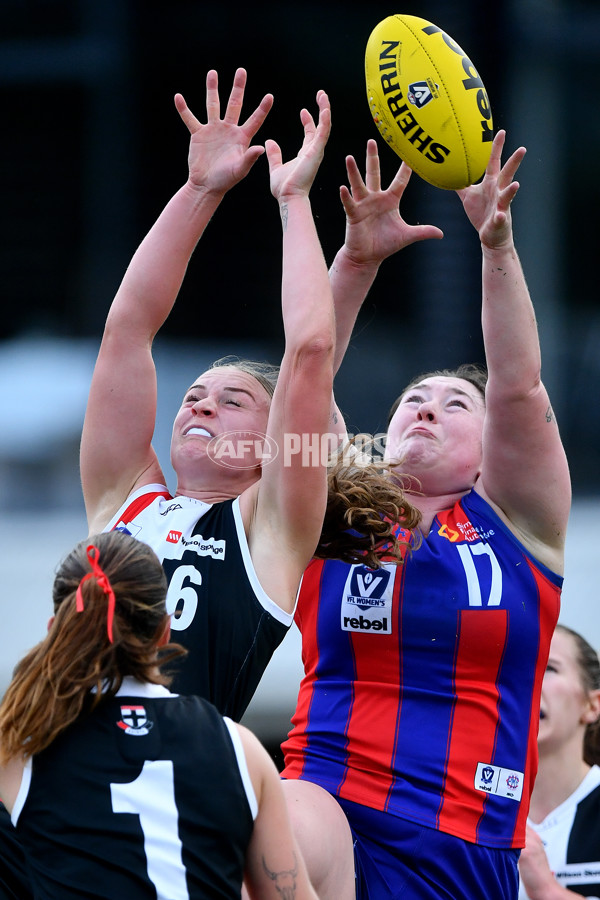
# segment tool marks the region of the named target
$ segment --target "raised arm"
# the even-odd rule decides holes
[[[334,299],[336,322],[336,347],[334,368],[337,372],[345,354],[358,313],[383,261],[410,244],[432,238],[443,238],[443,232],[433,225],[408,225],[400,214],[400,204],[411,175],[411,169],[403,162],[387,189],[381,189],[380,165],[376,140],[370,139],[367,143],[365,179],[361,176],[357,163],[351,155],[345,159],[350,189],[344,185],[340,187],[340,196],[346,215],[346,232],[344,244],[338,252],[330,269],[330,278]]]
[[[202,125],[193,115],[180,94],[175,97],[176,108],[190,133],[187,181],[169,202],[134,255],[110,309],[92,380],[82,437],[80,460],[83,491],[90,531],[100,531],[134,488],[164,479],[151,444],[156,414],[156,375],[151,351],[153,339],[171,311],[195,246],[226,192],[247,174],[265,148],[250,144],[272,106],[272,95],[266,95],[258,107],[243,124],[239,124],[247,73],[238,68],[224,116],[221,119],[217,73],[210,70],[206,80],[207,123]]]
[[[546,390],[541,380],[541,355],[535,314],[514,242],[510,207],[519,187],[514,178],[525,153],[524,147],[516,150],[502,167],[501,158],[506,133],[500,131],[494,141],[490,161],[482,182],[458,191],[467,215],[480,237],[483,261],[482,326],[489,379],[486,394],[486,415],[484,428],[482,473],[476,488],[495,504],[512,529],[538,558],[557,572],[562,572],[564,542],[571,497],[568,467],[558,428]]]
[[[260,481],[242,495],[241,503],[254,565],[262,585],[271,596],[281,598],[281,605],[292,610],[301,575],[315,550],[320,534],[325,511],[327,491],[325,460],[320,458],[320,439],[328,431],[333,375],[334,324],[331,292],[326,265],[315,227],[308,193],[321,161],[331,126],[328,96],[321,90],[317,95],[320,116],[316,125],[307,109],[301,112],[304,140],[297,157],[283,164],[281,150],[274,141],[266,141],[272,192],[279,205],[283,232],[282,310],[285,338],[285,350],[268,420],[268,434],[280,449],[277,457],[263,468]]]

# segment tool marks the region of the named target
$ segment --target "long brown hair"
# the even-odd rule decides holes
[[[125,676],[153,683],[168,684],[170,680],[158,667],[185,653],[182,647],[172,644],[159,648],[169,622],[165,604],[167,582],[161,563],[149,546],[121,532],[114,531],[94,536],[78,544],[67,556],[59,567],[53,586],[54,619],[45,638],[19,662],[0,708],[0,763],[20,754],[34,755],[46,747],[86,709],[93,709],[103,696],[116,694]],[[112,624],[109,617],[108,590],[114,593],[115,603]],[[94,573],[88,549],[94,548],[92,555],[101,568]],[[78,613],[78,588],[83,611]]]

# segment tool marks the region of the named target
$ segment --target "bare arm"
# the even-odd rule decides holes
[[[9,761],[0,766],[0,798],[9,812],[11,813],[20,789],[24,768],[24,761],[22,757],[12,757]]]
[[[250,899],[279,900],[283,897],[293,900],[319,900],[310,883],[304,862],[294,837],[278,773],[273,762],[254,735],[242,726],[237,726],[240,732],[249,770],[259,805],[259,809],[246,857],[245,884]]]
[[[212,71],[207,74],[207,125],[202,125],[189,110],[182,96],[178,94],[175,99],[177,110],[190,132],[188,181],[169,202],[134,255],[110,309],[92,380],[82,437],[80,459],[82,484],[90,531],[100,531],[133,489],[141,485],[162,480],[162,474],[151,444],[156,414],[156,376],[152,353],[153,339],[171,311],[196,244],[226,192],[246,175],[265,148],[249,145],[272,105],[272,97],[268,94],[244,124],[238,125],[247,75],[243,69],[238,69],[224,117],[220,117],[217,73]]]
[[[333,293],[336,319],[336,351],[334,368],[337,373],[346,351],[358,313],[383,261],[405,247],[419,241],[443,237],[441,230],[433,225],[408,225],[400,215],[400,203],[412,173],[410,168],[403,162],[387,189],[382,190],[377,142],[371,139],[367,143],[365,179],[363,179],[353,156],[345,158],[350,189],[344,185],[340,189],[340,196],[346,215],[346,230],[345,243],[338,252],[330,270],[330,279]]]
[[[519,187],[514,177],[525,153],[524,147],[519,149],[501,166],[504,132],[499,132],[494,141],[490,162],[482,182],[457,192],[461,198],[467,215],[479,234],[483,257],[483,289],[482,326],[489,379],[486,396],[482,473],[477,489],[495,504],[512,529],[537,557],[555,571],[562,572],[565,533],[570,505],[570,480],[565,454],[547,393],[541,379],[541,356],[535,314],[513,239],[510,206]]]
[[[266,143],[272,192],[279,204],[283,231],[282,311],[285,335],[285,350],[268,420],[268,434],[280,449],[276,459],[263,467],[261,479],[241,497],[241,506],[254,565],[263,588],[290,612],[293,607],[300,578],[317,545],[325,512],[327,492],[327,469],[319,451],[321,436],[328,432],[333,376],[334,331],[332,298],[326,266],[314,223],[308,194],[322,158],[330,127],[329,100],[321,90],[317,95],[320,116],[316,125],[308,111],[303,109],[304,141],[297,157],[283,165],[279,146],[271,140]],[[312,441],[316,452],[303,455],[301,448]]]

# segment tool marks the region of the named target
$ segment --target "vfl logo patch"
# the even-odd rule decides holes
[[[392,633],[392,601],[394,581],[391,569],[383,568],[374,570],[362,565],[356,565],[351,568],[342,596],[341,611],[341,628],[345,631],[351,631],[388,634]]]
[[[427,105],[434,97],[438,96],[438,92],[439,86],[428,80],[411,83],[408,87],[407,98],[410,103],[420,109]]]
[[[517,801],[521,800],[524,778],[524,774],[519,771],[488,764],[478,763],[474,783],[476,789],[490,794],[494,794]]]
[[[135,706],[121,706],[121,719],[115,724],[120,728],[128,735],[142,736],[147,735],[153,726],[153,722],[147,719],[145,708],[139,704]]]

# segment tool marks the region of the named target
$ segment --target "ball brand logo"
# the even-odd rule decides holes
[[[477,106],[482,117],[481,126],[481,141],[485,143],[493,141],[493,130],[491,126],[491,109],[488,96],[482,81],[473,64],[458,44],[437,26],[431,24],[422,29],[424,34],[429,35],[439,33],[448,47],[460,57],[463,69],[467,77],[462,81],[465,91],[477,90],[476,99]]]
[[[276,442],[264,433],[249,431],[232,431],[213,437],[208,445],[209,456],[219,465],[225,467],[247,469],[271,462],[277,457],[279,450]]]
[[[442,144],[433,140],[420,126],[406,103],[398,81],[398,63],[395,51],[401,42],[382,40],[382,49],[379,56],[380,84],[390,112],[394,118],[400,130],[416,148],[421,154],[434,163],[443,163],[450,153],[450,149]],[[377,123],[376,112],[372,99],[371,104],[374,117]],[[393,142],[391,138],[386,137],[389,143]]]
[[[418,16],[396,14],[387,17],[376,25],[368,39],[365,54],[365,72],[368,102],[375,123],[381,135],[397,154],[417,174],[434,186],[446,189],[459,189],[475,183],[482,176],[489,161],[494,134],[490,103],[481,79],[472,62],[456,42],[437,26]]]

